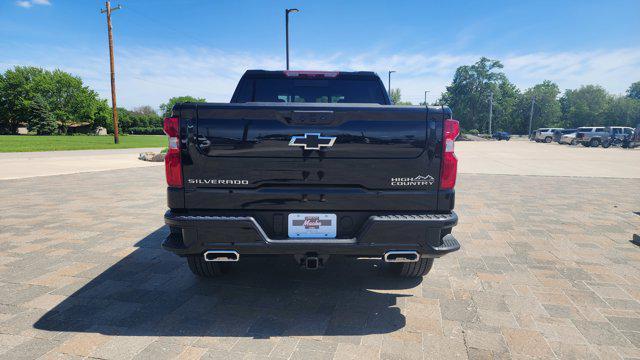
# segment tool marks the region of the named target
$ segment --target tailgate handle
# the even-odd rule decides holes
[[[290,114],[282,113],[280,114],[284,119],[287,124],[294,125],[329,125],[333,124],[334,120],[334,111],[301,111],[295,110],[288,113]]]

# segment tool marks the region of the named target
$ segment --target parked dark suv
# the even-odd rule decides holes
[[[492,136],[492,138],[498,140],[498,141],[503,140],[509,141],[510,139],[510,134],[507,132],[495,132]]]

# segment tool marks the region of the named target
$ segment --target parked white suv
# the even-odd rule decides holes
[[[555,130],[563,130],[563,128],[541,128],[536,131],[534,140],[537,142],[544,142],[548,143],[552,142]]]

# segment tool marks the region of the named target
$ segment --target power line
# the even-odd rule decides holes
[[[156,23],[161,26],[162,29],[166,29],[172,31],[177,34],[190,38],[190,39],[200,43],[207,43],[210,42],[205,40],[197,37],[192,34],[187,33],[183,31],[173,27],[168,24],[168,22],[156,19],[145,14],[144,13],[134,9],[135,8],[128,7],[127,9],[131,10],[131,12],[149,21]]]

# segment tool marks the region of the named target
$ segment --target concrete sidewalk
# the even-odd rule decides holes
[[[132,149],[98,150],[53,151],[45,152],[0,153],[0,180],[15,179],[44,176],[70,174],[88,172],[164,165],[162,162],[156,163],[138,160],[139,153],[149,151],[159,152],[162,148],[136,148]]]

